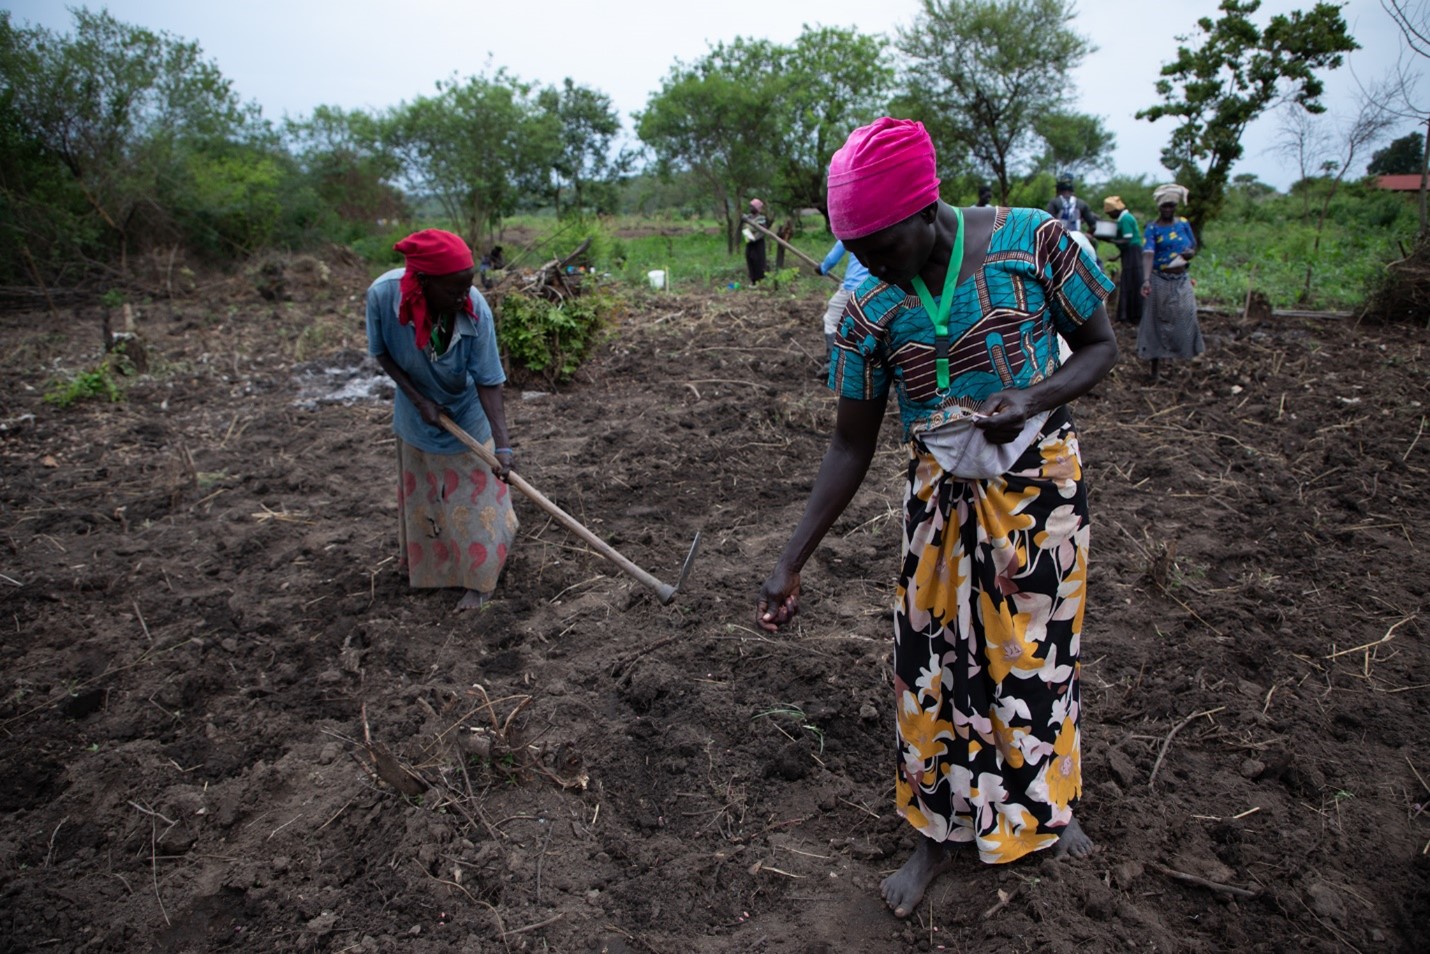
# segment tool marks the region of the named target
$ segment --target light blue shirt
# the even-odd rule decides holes
[[[857,289],[869,275],[868,269],[854,255],[849,254],[849,263],[845,271],[842,288],[851,292]],[[837,241],[821,263],[821,272],[829,273],[846,253],[845,247],[842,241]]]
[[[399,323],[400,279],[404,270],[397,267],[374,280],[366,295],[366,322],[369,354],[375,357],[386,354],[407,373],[416,389],[445,409],[446,413],[473,438],[482,443],[491,437],[490,426],[477,395],[476,386],[498,386],[506,381],[495,334],[492,311],[474,287],[470,292],[475,318],[460,312],[454,324],[453,337],[446,352],[438,357],[416,346],[414,327]],[[456,454],[468,452],[466,447],[443,429],[425,424],[412,400],[398,387],[394,403],[393,431],[405,442],[429,453]]]

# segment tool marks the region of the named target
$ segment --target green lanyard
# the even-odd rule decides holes
[[[447,324],[441,317],[434,320],[430,331],[429,346],[434,357],[442,357],[449,348],[455,327],[455,316],[453,316]]]
[[[954,207],[957,224],[957,232],[946,273],[942,296],[936,307],[921,276],[914,276],[912,283],[933,326],[935,334],[935,353],[938,388],[943,389],[949,388],[950,378],[949,360],[950,344],[948,320],[963,258],[965,231],[961,208]]]

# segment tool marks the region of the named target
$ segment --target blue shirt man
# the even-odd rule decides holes
[[[833,341],[845,306],[851,296],[869,276],[868,269],[851,253],[840,289],[831,296],[824,316],[823,327],[827,358],[832,348]],[[818,268],[819,274],[829,274],[846,254],[846,250],[842,241],[836,241]]]

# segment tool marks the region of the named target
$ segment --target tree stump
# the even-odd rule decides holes
[[[123,374],[146,374],[148,370],[147,351],[135,328],[132,306],[126,302],[122,307],[123,329],[118,331],[112,329],[111,308],[106,306],[101,309],[101,323],[105,351],[110,357],[116,371]]]
[[[1248,293],[1243,315],[1243,322],[1250,324],[1257,324],[1270,321],[1272,317],[1272,310],[1270,301],[1264,293],[1253,290]]]

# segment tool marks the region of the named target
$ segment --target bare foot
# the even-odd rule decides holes
[[[921,835],[919,842],[914,852],[899,870],[885,879],[881,884],[882,896],[897,918],[906,918],[912,914],[930,883],[951,866],[951,857],[947,846]]]
[[[1078,858],[1086,857],[1093,853],[1096,847],[1094,843],[1081,828],[1078,822],[1074,817],[1060,832],[1058,841],[1055,846],[1054,857],[1058,859],[1067,857]]]
[[[491,597],[491,594],[468,589],[465,592],[464,596],[455,608],[458,612],[481,609],[488,601]]]

